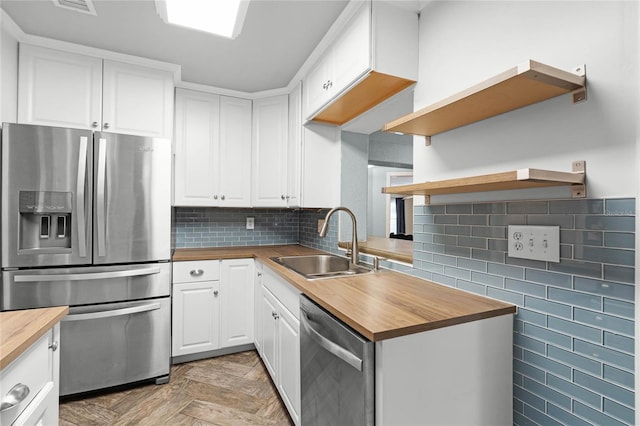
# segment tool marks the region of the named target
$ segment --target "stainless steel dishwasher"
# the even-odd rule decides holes
[[[300,312],[301,330],[300,334],[301,380],[301,424],[308,426],[316,425],[320,426],[369,425],[374,425],[374,344],[357,333],[305,296],[300,295]]]

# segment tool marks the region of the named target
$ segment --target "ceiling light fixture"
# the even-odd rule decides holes
[[[241,31],[248,6],[250,0],[156,0],[156,8],[158,13],[164,21],[168,23],[211,33],[232,39],[237,37]]]

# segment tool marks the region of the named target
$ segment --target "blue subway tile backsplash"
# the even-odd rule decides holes
[[[430,263],[415,263],[414,268],[420,271],[433,271],[444,267],[444,275],[432,274],[433,281],[516,304],[520,307],[514,323],[514,423],[518,425],[579,424],[632,424],[634,419],[634,360],[635,198],[533,201],[472,204],[469,216],[469,205],[416,206],[415,213],[423,223],[430,223],[430,217],[436,217],[440,226],[413,230],[417,238],[444,244],[422,244],[419,250],[435,255]],[[507,257],[507,226],[511,224],[557,225],[561,232],[561,258],[559,264]],[[455,268],[449,268],[452,256],[459,258]],[[471,272],[471,280],[462,272],[465,268]],[[440,257],[442,246],[448,257]],[[470,260],[467,255],[467,248],[472,248]],[[471,225],[471,235],[466,233]]]
[[[418,206],[414,207],[414,266],[382,261],[381,266],[449,286],[516,304],[519,308],[514,320],[514,425],[628,425],[634,423],[635,291],[635,242],[636,200],[632,198],[594,199],[473,203]],[[319,238],[317,231],[318,219],[323,219],[328,210],[174,208],[173,247],[219,247],[237,245],[299,244],[339,254],[337,214],[332,217],[327,237]],[[515,259],[507,256],[507,228],[509,224],[555,225],[560,227],[560,263]],[[255,230],[245,230],[247,216],[255,217]]]
[[[173,232],[174,248],[224,247],[229,246],[249,246],[291,244],[296,244],[299,240],[299,211],[287,209],[251,209],[229,208],[195,208],[177,207],[174,212],[174,225]],[[246,230],[246,217],[254,217],[254,230]]]

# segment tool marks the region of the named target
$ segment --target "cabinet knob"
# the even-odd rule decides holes
[[[58,341],[54,341],[47,347],[50,349],[55,352],[58,348],[59,344]]]
[[[215,297],[217,297],[219,293],[219,292],[218,290],[214,290],[213,294],[214,294]]]
[[[13,408],[20,404],[29,394],[30,390],[28,386],[21,383],[19,383],[14,386],[11,389],[7,394],[2,400],[0,404],[0,412],[3,412]]]
[[[261,277],[262,275],[261,271],[260,273],[259,271],[257,274],[258,277]]]
[[[108,129],[110,127],[109,123],[104,123],[103,127],[104,129]]]
[[[218,195],[214,195],[213,197],[216,201],[218,199]]]
[[[94,121],[94,123],[93,121],[91,125],[93,128],[97,128],[98,126],[98,122]]]
[[[191,270],[190,273],[191,276],[196,277],[203,275],[204,271],[201,269],[197,269],[195,270]]]
[[[286,197],[286,200],[289,200],[290,198],[290,197],[288,194]]]
[[[286,197],[284,196],[286,195],[281,195],[281,199],[284,200],[288,197]]]
[[[329,80],[328,83],[328,88],[331,88],[333,84],[331,80]]]
[[[221,198],[221,200],[225,200],[225,195],[222,195]]]

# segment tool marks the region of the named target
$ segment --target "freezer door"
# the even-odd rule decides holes
[[[91,234],[92,160],[92,132],[88,130],[68,129],[53,127],[3,123],[2,129],[1,238],[1,264],[2,268],[35,267],[57,265],[86,265],[92,263]]]
[[[60,389],[61,396],[104,388],[167,375],[170,369],[170,324],[171,310],[169,297],[141,301],[71,307],[68,315],[61,320]]]
[[[94,205],[93,256],[95,264],[106,264],[166,260],[170,258],[171,208],[171,142],[167,139],[154,138],[106,133],[94,133]]]
[[[171,263],[153,263],[107,266],[63,268],[29,269],[2,272],[1,278],[0,311],[67,305],[72,306],[104,303],[169,296],[171,285]]]

